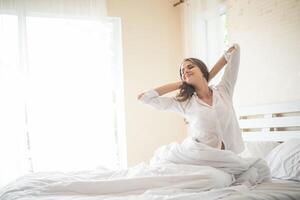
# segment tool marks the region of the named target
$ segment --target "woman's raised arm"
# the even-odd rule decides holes
[[[173,111],[179,113],[184,113],[184,110],[181,102],[177,101],[174,97],[170,97],[160,96],[173,91],[178,90],[183,81],[178,81],[180,82],[171,83],[152,89],[149,90],[138,95],[138,100],[155,108],[161,110],[166,110]]]
[[[218,73],[225,65],[226,63],[226,61],[223,54],[222,56],[217,62],[214,66],[209,73],[209,77],[208,82],[210,82]]]
[[[155,89],[157,93],[158,91],[159,96],[160,96],[173,91],[179,89],[179,88],[182,83],[182,81],[177,82],[171,83],[155,88],[154,91]],[[145,93],[140,93],[142,94],[138,95],[138,99],[142,98],[140,97]]]
[[[224,55],[222,55],[214,66],[209,73],[209,78],[208,82],[210,82],[218,73],[226,64],[227,62]],[[230,47],[227,51],[227,53],[231,53],[234,49],[234,46]]]
[[[233,93],[238,74],[240,61],[240,48],[239,44],[235,43],[234,43],[230,49],[224,54],[225,60],[226,58],[227,64],[224,73],[221,80],[217,86],[218,87],[226,93],[232,98],[233,97]]]

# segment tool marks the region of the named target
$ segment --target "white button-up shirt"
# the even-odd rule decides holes
[[[159,93],[154,89],[148,90],[139,100],[144,103],[150,105],[155,108],[160,110],[171,111],[178,113],[188,120],[188,133],[194,140],[216,148],[221,149],[222,140],[226,150],[230,150],[236,153],[241,153],[244,149],[244,144],[236,115],[233,106],[232,100],[234,88],[237,78],[240,60],[240,48],[238,44],[232,44],[236,48],[231,52],[225,52],[224,56],[227,62],[223,76],[219,84],[215,86],[209,86],[213,91],[213,98],[212,107],[199,98],[195,91],[191,98],[183,102],[179,102],[173,97],[159,96]]]

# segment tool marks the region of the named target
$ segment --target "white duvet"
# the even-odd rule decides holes
[[[35,173],[22,177],[0,190],[0,200],[11,200],[15,199],[22,200],[33,200],[37,199],[41,200],[60,199],[86,199],[90,200],[107,199],[166,199],[196,199],[201,198],[208,199],[218,199],[226,196],[236,191],[240,191],[247,190],[259,183],[270,180],[270,172],[265,161],[259,158],[248,158],[247,160],[238,156],[230,151],[216,149],[196,142],[189,137],[181,143],[173,143],[163,146],[158,149],[150,160],[149,164],[142,163],[124,170],[113,171],[103,170],[86,171],[67,173],[51,172]]]

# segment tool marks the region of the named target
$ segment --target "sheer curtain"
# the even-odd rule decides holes
[[[207,55],[206,32],[206,27],[205,20],[202,16],[203,12],[205,9],[205,1],[199,0],[187,0],[183,5],[181,8],[184,38],[183,37],[184,45],[184,56],[187,57],[191,57],[202,58],[203,62],[207,60]]]
[[[106,17],[106,6],[104,0],[40,1],[34,0],[6,1],[2,0],[0,6],[0,39],[1,43],[0,68],[1,72],[0,99],[0,152],[1,156],[0,177],[0,186],[16,178],[31,171],[68,171],[93,169],[99,165],[112,168],[125,167],[126,154],[125,149],[123,101],[120,26],[120,20],[116,18]]]
[[[19,53],[18,32],[17,16],[5,15],[1,15],[0,18],[0,82],[0,153],[1,157],[0,172],[0,185],[2,185],[8,181],[13,179],[29,170],[27,157],[28,153],[26,139],[26,132],[24,98],[24,80],[21,67],[19,64],[21,59]]]

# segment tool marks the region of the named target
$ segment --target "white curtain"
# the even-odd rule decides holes
[[[182,14],[182,19],[184,35],[184,56],[187,57],[193,57],[200,58],[204,61],[206,61],[206,56],[207,58],[206,51],[206,38],[205,21],[201,16],[205,6],[204,1],[200,0],[187,0],[183,5],[181,10]]]
[[[46,1],[32,0],[0,0],[0,112],[0,154],[1,158],[0,173],[0,186],[18,177],[31,171],[45,171],[52,170],[67,171],[91,169],[101,165],[113,168],[120,166],[120,138],[116,138],[124,128],[123,117],[123,95],[122,85],[120,25],[119,19],[106,17],[106,2],[102,0],[78,0],[66,1],[50,0]],[[126,160],[122,156],[122,161]]]
[[[23,14],[30,15],[49,16],[51,17],[56,16],[71,17],[91,19],[100,19],[106,16],[107,14],[106,4],[106,0],[41,0],[0,0],[1,13],[12,14],[25,15]]]
[[[25,111],[24,100],[24,83],[23,76],[20,64],[20,58],[19,53],[17,16],[1,15],[0,20],[0,88],[0,153],[1,157],[0,172],[0,186],[8,181],[13,179],[29,170],[27,157],[28,153],[26,141]],[[10,48],[5,48],[5,46],[9,46]]]

